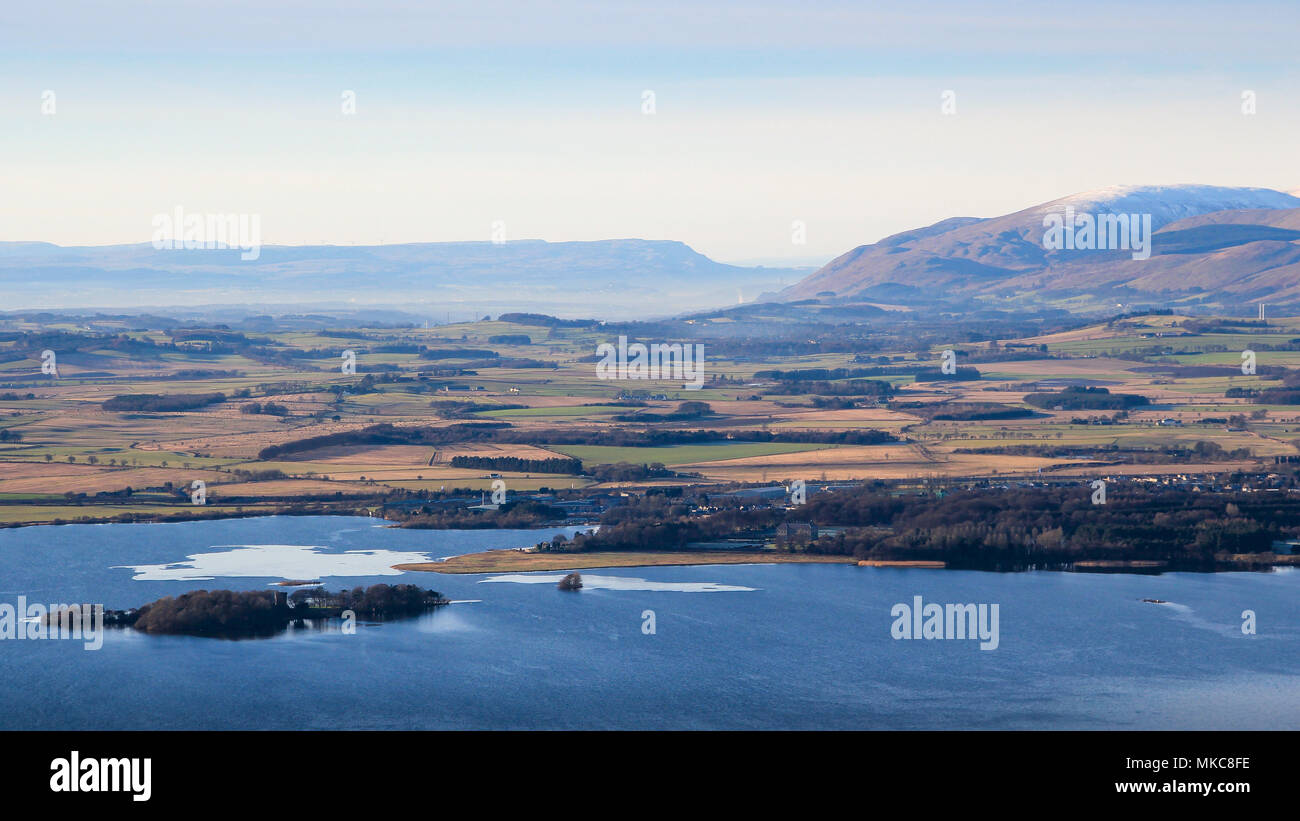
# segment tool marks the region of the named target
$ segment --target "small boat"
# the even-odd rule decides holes
[[[1143,598],[1141,601],[1148,603],[1169,603],[1165,600],[1151,598]]]

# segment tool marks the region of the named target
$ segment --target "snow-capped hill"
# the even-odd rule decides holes
[[[976,220],[951,219],[853,249],[779,294],[783,300],[805,299],[831,293],[838,298],[879,295],[883,301],[963,300],[976,296],[1002,300],[1016,296],[1095,294],[1112,289],[1127,302],[1137,295],[1155,302],[1192,298],[1199,304],[1214,300],[1233,305],[1253,301],[1300,304],[1300,197],[1274,189],[1201,185],[1115,186],[1074,194],[997,217]],[[1068,209],[1078,217],[1112,214],[1136,215],[1140,227],[1124,245],[1060,245],[1047,242],[1045,217]]]
[[[1075,194],[1033,208],[1037,212],[1059,211],[1070,205],[1078,213],[1104,213],[1151,214],[1153,229],[1175,221],[1217,211],[1259,209],[1290,209],[1300,207],[1300,197],[1274,189],[1186,184],[1173,185],[1113,186]]]

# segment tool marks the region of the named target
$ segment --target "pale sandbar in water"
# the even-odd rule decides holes
[[[582,574],[583,589],[617,590],[625,591],[706,592],[753,592],[756,588],[705,582],[657,582],[639,578]],[[567,574],[507,574],[494,576],[480,580],[480,583],[495,582],[530,584],[558,584]]]

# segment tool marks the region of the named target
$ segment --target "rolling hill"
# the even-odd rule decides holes
[[[1233,308],[1260,301],[1283,305],[1300,305],[1300,197],[1270,189],[1183,185],[1162,186],[1119,186],[1077,194],[995,218],[954,218],[853,249],[775,297],[785,301],[813,298],[872,299],[916,303],[977,299],[1002,302],[1019,300],[1086,307],[1126,303],[1161,306]],[[1149,215],[1152,234],[1149,259],[1135,259],[1131,250],[1082,250],[1044,247],[1045,218],[1068,213]]]

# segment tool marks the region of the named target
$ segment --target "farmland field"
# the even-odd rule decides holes
[[[664,475],[610,474],[609,487],[682,483],[761,485],[796,480],[917,482],[1106,475],[1174,475],[1258,470],[1300,454],[1300,406],[1257,401],[1247,392],[1282,385],[1286,368],[1300,365],[1300,351],[1281,350],[1300,336],[1300,321],[1274,318],[1267,333],[1186,333],[1187,317],[1158,314],[1003,340],[958,346],[958,355],[975,358],[978,380],[916,381],[915,368],[936,366],[943,347],[885,350],[868,362],[847,352],[716,355],[701,391],[666,380],[597,380],[590,354],[604,337],[598,326],[553,327],[493,320],[425,328],[355,328],[347,331],[363,372],[343,375],[321,351],[344,347],[329,331],[267,330],[265,343],[314,355],[264,360],[255,352],[211,356],[189,345],[172,346],[165,328],[135,334],[158,352],[126,355],[101,344],[74,354],[59,379],[39,378],[35,354],[0,363],[0,494],[6,522],[62,518],[69,500],[100,515],[145,512],[183,516],[193,482],[203,481],[216,512],[223,497],[284,507],[300,500],[362,500],[373,506],[414,494],[485,493],[501,480],[518,493],[599,485],[591,471],[607,465],[665,465]],[[1112,420],[1113,412],[1032,407],[1024,399],[1035,391],[1062,391],[1072,385],[1141,396],[1147,401]],[[600,440],[610,434],[634,438],[648,431],[715,431],[717,439],[636,446]],[[219,401],[182,410],[151,409],[148,395],[218,394]],[[431,362],[411,353],[366,353],[381,342],[456,352]],[[688,335],[738,327],[733,317],[719,316],[677,326]],[[536,361],[545,367],[483,367],[484,352]],[[1016,411],[1015,418],[942,418],[968,407]],[[580,459],[584,476],[541,470],[547,459]],[[102,403],[119,395],[142,397],[140,410],[108,411]],[[1236,370],[1246,345],[1258,345],[1258,375]],[[885,438],[878,445],[848,444],[835,438],[869,431]],[[728,441],[737,432],[763,431],[777,441]],[[530,336],[530,345],[490,343],[497,334]],[[787,383],[769,374],[798,373],[830,374]],[[484,468],[451,467],[456,456],[475,457]],[[40,330],[36,323],[12,322],[15,337]],[[392,426],[388,439],[364,440],[377,425]],[[702,415],[674,416],[681,403],[693,403]],[[457,366],[475,361],[482,370],[463,375]],[[779,326],[785,319],[757,320],[757,326]],[[1012,345],[1035,354],[1017,358]]]

